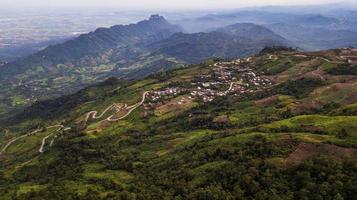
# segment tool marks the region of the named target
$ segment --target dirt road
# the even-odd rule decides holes
[[[46,140],[55,133],[58,132],[64,128],[64,126],[62,125],[57,125],[49,127],[52,128],[59,127],[59,129],[53,132],[47,136],[42,139],[42,141],[41,145],[39,149],[39,152],[42,153],[45,151],[43,150],[45,145]],[[48,126],[47,128],[49,128]]]
[[[37,133],[41,131],[41,129],[37,129],[34,131],[29,133],[15,138],[9,141],[3,148],[0,152],[0,156],[3,152],[5,152],[8,147],[13,143],[22,138],[24,138],[32,135]]]
[[[128,110],[126,114],[123,116],[119,118],[114,118],[115,114],[111,115],[104,120],[105,121],[113,122],[116,121],[123,119],[130,115],[134,110],[143,104],[146,98],[146,96],[149,92],[150,91],[145,91],[142,96],[142,100],[139,102],[133,105],[129,106],[126,104],[125,103],[124,108]],[[99,115],[98,116],[98,111],[92,111],[88,112],[85,118],[84,122],[87,123],[88,120],[91,119],[99,119],[103,117],[109,110],[114,108],[116,107],[115,104],[113,104],[108,107]]]
[[[132,106],[128,107],[129,108],[130,108],[128,112],[123,116],[119,118],[113,119],[114,115],[109,116],[106,120],[110,122],[112,122],[124,119],[125,118],[131,114],[134,110],[140,106],[145,102],[146,96],[148,93],[148,91],[146,91],[145,93],[144,91],[141,102],[138,103]]]
[[[20,136],[10,140],[2,149],[0,152],[0,155],[7,150],[7,148],[11,146],[11,144],[12,144],[18,140],[35,134],[42,131],[42,129],[37,129],[33,131],[24,135]],[[49,126],[45,128],[47,129],[59,127],[60,128],[56,131],[47,136],[42,139],[42,143],[40,148],[39,151],[41,153],[43,153],[43,149],[47,138],[49,137],[56,132],[57,132],[63,128],[65,127],[62,125],[52,125],[54,126]]]

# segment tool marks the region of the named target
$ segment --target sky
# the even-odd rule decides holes
[[[244,7],[255,6],[280,5],[302,5],[319,4],[342,3],[356,4],[356,0],[285,0],[216,0],[0,0],[0,6],[5,7],[75,7],[109,7],[114,6],[120,8],[155,9],[227,9]]]

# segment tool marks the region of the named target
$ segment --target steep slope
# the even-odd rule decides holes
[[[219,32],[222,32],[227,33],[234,36],[252,40],[259,42],[262,41],[270,41],[271,43],[275,42],[280,44],[282,46],[290,46],[293,44],[281,36],[275,33],[269,29],[263,26],[250,23],[238,23],[236,24],[230,25],[216,30]]]
[[[69,36],[67,37],[62,37],[49,40],[41,42],[25,44],[23,45],[13,46],[4,48],[0,48],[0,60],[2,60],[8,62],[14,61],[18,59],[35,53],[49,46],[50,45],[59,44],[73,38],[74,37]]]
[[[108,51],[118,48],[132,45],[145,44],[163,39],[168,37],[174,33],[180,31],[180,28],[174,25],[169,24],[163,17],[154,15],[148,20],[142,21],[136,24],[126,25],[119,25],[108,28],[100,28],[95,31],[88,34],[84,34],[74,39],[68,41],[62,44],[51,46],[33,55],[18,61],[9,64],[5,66],[6,70],[1,74],[1,78],[18,74],[37,66],[42,66],[46,73],[59,64],[65,64],[71,66],[75,66],[82,65],[86,66],[97,65],[102,63],[106,63],[105,59],[101,58],[105,55],[109,57]]]
[[[127,82],[111,79],[102,84],[88,88],[74,95],[52,101],[37,104],[12,120],[13,124],[5,129],[0,138],[0,191],[4,199],[203,199],[352,199],[356,196],[357,124],[356,104],[357,100],[356,49],[339,49],[320,52],[304,53],[285,48],[267,48],[258,55],[229,61],[209,60],[203,64],[190,66],[154,75],[141,80]]]
[[[212,57],[233,58],[251,55],[256,53],[266,46],[291,46],[291,43],[264,27],[252,24],[238,24],[208,33],[186,34],[180,33],[174,34],[181,29],[176,26],[170,24],[162,17],[154,15],[150,19],[135,24],[124,26],[114,26],[108,29],[99,29],[92,33],[86,34],[62,44],[49,47],[48,48],[22,60],[7,64],[1,67],[4,73],[0,74],[0,114],[6,117],[9,112],[28,106],[35,102],[75,92],[91,84],[102,81],[111,76],[133,79],[141,78],[160,71],[182,66],[182,64],[197,63]]]
[[[165,55],[173,56],[187,62],[200,62],[211,57],[230,58],[246,56],[255,54],[267,46],[291,46],[293,44],[265,27],[249,23],[243,23],[241,24],[236,24],[225,27],[212,32],[188,34],[178,33],[165,40],[154,43],[148,47],[155,51]]]
[[[64,94],[70,94],[84,87],[97,82],[102,81],[111,76],[123,76],[144,66],[150,66],[161,61],[166,59],[159,55],[155,57],[147,55],[148,53],[144,46],[149,43],[164,39],[181,30],[178,26],[169,24],[163,17],[156,15],[152,15],[149,20],[145,20],[135,24],[114,26],[110,28],[100,28],[93,32],[79,36],[62,44],[54,45],[25,58],[1,66],[0,81],[0,114],[6,113],[10,110],[28,105],[36,101],[60,96]],[[177,63],[174,59],[170,59],[167,64]]]

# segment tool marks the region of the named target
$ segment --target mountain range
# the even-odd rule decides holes
[[[233,200],[237,199],[280,200],[310,199],[315,200],[355,200],[357,196],[357,48],[349,47],[356,44],[356,12],[321,8],[318,14],[298,11],[300,7],[269,8],[228,11],[179,21],[168,21],[162,16],[152,15],[149,19],[133,24],[102,28],[41,50],[34,54],[11,62],[0,62],[0,200],[155,200]]]
[[[178,23],[186,30],[190,32],[207,31],[236,23],[252,23],[261,25],[266,27],[295,44],[299,44],[299,47],[307,51],[313,51],[352,46],[356,46],[357,42],[356,34],[357,35],[355,11],[346,11],[346,9],[339,9],[335,10],[331,7],[329,11],[319,13],[313,12],[303,12],[303,9],[288,13],[285,8],[280,8],[282,11],[278,8],[274,10],[264,9],[243,10],[232,12],[225,12],[217,14],[212,14],[196,18],[185,19],[176,21]]]
[[[148,47],[155,50],[154,52],[175,57],[188,63],[196,63],[212,57],[227,58],[241,57],[255,54],[265,47],[270,46],[292,46],[293,44],[287,40],[266,28],[261,26],[250,23],[244,23],[240,24],[235,24],[206,33],[203,32],[190,34],[180,33],[175,34],[169,38],[152,44]]]
[[[165,70],[191,63],[198,63],[212,57],[231,58],[246,56],[257,53],[266,46],[288,46],[293,44],[289,41],[262,26],[247,23],[243,24],[237,24],[205,33],[185,34],[179,26],[170,24],[162,16],[154,15],[148,19],[135,24],[114,26],[109,28],[100,28],[95,31],[78,37],[57,45],[50,46],[43,50],[24,58],[1,66],[0,82],[2,86],[0,90],[0,113],[4,114],[15,108],[20,108],[37,101],[72,93],[91,84],[104,80],[109,77],[114,76],[129,79],[143,77],[161,70]]]

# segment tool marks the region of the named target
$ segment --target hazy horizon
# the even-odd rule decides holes
[[[183,0],[176,2],[161,0],[152,0],[148,1],[140,0],[93,0],[89,1],[83,0],[64,0],[60,1],[50,0],[12,0],[10,1],[0,2],[0,6],[3,8],[19,8],[24,9],[40,7],[57,8],[69,8],[91,7],[96,8],[107,7],[139,9],[188,9],[196,10],[215,9],[231,9],[247,7],[264,6],[300,6],[309,5],[332,4],[336,4],[357,5],[357,3],[353,0],[346,0],[342,1],[334,0],[314,0],[316,1],[304,0],[252,0],[248,2],[240,0]]]

